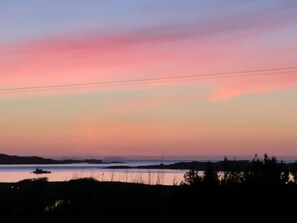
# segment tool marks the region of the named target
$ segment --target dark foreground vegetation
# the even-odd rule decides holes
[[[293,218],[297,207],[297,184],[289,177],[289,173],[296,177],[297,165],[291,165],[289,169],[283,162],[279,162],[275,157],[269,158],[266,154],[262,161],[256,157],[243,171],[226,159],[224,161],[224,173],[220,178],[210,162],[206,166],[203,175],[199,175],[195,169],[188,171],[182,184],[173,186],[149,185],[113,182],[99,182],[92,179],[83,179],[64,182],[47,182],[45,177],[34,181],[26,180],[16,183],[0,183],[0,210],[2,218],[7,217],[11,220],[20,218],[24,220],[28,218],[32,221],[49,222],[56,220],[81,221],[90,220],[97,222],[105,220],[124,220],[144,222],[150,221],[169,220],[174,222],[178,221],[182,222],[189,220],[197,222],[207,220],[211,222],[215,220],[223,221],[254,222],[261,220],[279,219],[283,221]]]

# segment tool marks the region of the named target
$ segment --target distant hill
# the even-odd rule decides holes
[[[192,161],[190,162],[179,162],[172,164],[165,165],[165,164],[154,165],[134,166],[119,165],[106,167],[106,168],[111,169],[167,169],[186,170],[193,169],[199,171],[203,171],[206,169],[207,163],[206,161]],[[229,160],[229,165],[238,169],[243,170],[250,164],[250,160]],[[215,171],[223,171],[224,169],[224,161],[218,161],[214,162],[211,162]],[[297,161],[293,163],[285,163],[286,167],[287,166],[288,170],[293,170],[291,169],[297,168]]]
[[[148,165],[132,167],[128,166],[111,166],[106,168],[117,169],[125,169],[129,168],[134,169],[132,168],[143,169],[178,169],[180,170],[185,169],[183,170],[194,169],[200,171],[201,171],[205,170],[207,163],[208,162],[202,161],[194,161],[190,162],[179,162],[172,164],[164,165],[166,164],[152,165]],[[240,168],[243,169],[249,164],[249,160],[237,160],[239,161],[233,160],[235,161],[229,161],[229,164]],[[220,161],[216,162],[211,162],[214,166],[214,170],[221,171],[223,170],[224,163],[223,161]]]
[[[65,160],[57,160],[44,158],[36,156],[25,157],[21,156],[10,155],[4,154],[0,154],[0,165],[4,165],[23,164],[71,164],[80,163],[97,164],[101,164],[104,162],[101,160],[92,159],[76,160],[69,159]]]
[[[143,169],[149,168],[150,169],[193,169],[201,171],[205,170],[206,166],[207,166],[207,162],[197,161],[194,161],[190,162],[182,162],[166,165],[162,164],[158,165],[142,166],[138,166],[138,168]],[[237,166],[241,168],[242,169],[246,167],[249,163],[249,160],[240,160],[236,161],[229,161],[229,164],[233,166]],[[220,161],[216,162],[210,162],[213,164],[214,168],[214,170],[218,170],[219,171],[223,170],[224,163],[223,161]]]

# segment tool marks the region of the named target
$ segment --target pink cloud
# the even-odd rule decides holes
[[[103,80],[123,79],[119,75],[125,76],[126,73],[134,73],[145,68],[148,68],[157,62],[161,61],[165,62],[174,56],[170,51],[156,52],[151,50],[146,45],[141,49],[120,44],[117,40],[108,40],[99,38],[95,40],[81,38],[74,41],[59,40],[44,42],[31,43],[26,45],[14,47],[8,50],[1,50],[0,56],[6,59],[0,63],[0,70],[3,77],[2,85],[5,84],[8,86],[13,85],[35,85],[47,83],[72,83],[84,81],[84,82],[98,80],[105,81]]]
[[[257,76],[255,77],[237,78],[233,78],[230,80],[222,81],[211,91],[207,97],[209,100],[216,101],[228,100],[240,97],[246,95],[254,95],[266,93],[270,92],[281,91],[292,89],[297,87],[297,71],[291,73],[281,72],[279,74],[271,75],[270,79],[266,76],[262,77]]]
[[[250,46],[244,47],[240,45],[246,40],[252,39],[260,35],[264,35],[292,24],[292,20],[288,20],[291,14],[285,15],[277,12],[274,17],[268,19],[267,14],[260,14],[243,16],[236,19],[232,18],[225,18],[225,22],[216,20],[203,24],[192,22],[184,24],[175,24],[132,30],[128,32],[104,36],[97,35],[89,36],[80,36],[43,39],[25,43],[8,46],[0,46],[0,67],[1,79],[0,88],[61,84],[65,84],[119,80],[159,77],[179,75],[187,75],[220,71],[239,70],[250,65],[260,67],[257,61],[261,61],[264,67],[270,61],[276,61],[282,58],[292,58],[297,55],[292,48],[289,52],[274,49],[273,54],[258,52],[259,56],[254,57],[255,52],[250,55],[244,50],[249,50]],[[216,87],[209,97],[213,100],[225,99],[247,94],[260,93],[289,88],[294,86],[295,79],[287,76],[279,77],[278,83],[273,82],[274,78],[265,78],[262,83],[257,82],[257,86],[248,77],[241,80],[233,79],[212,81]],[[254,52],[258,47],[253,47]]]

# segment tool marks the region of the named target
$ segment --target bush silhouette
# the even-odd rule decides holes
[[[283,161],[278,161],[276,157],[274,156],[270,157],[266,154],[264,154],[264,159],[260,160],[256,154],[252,161],[250,163],[247,168],[244,172],[244,181],[248,183],[263,184],[283,184],[288,182],[289,178],[289,173],[288,169],[286,165]]]
[[[199,174],[199,171],[198,171],[194,169],[191,169],[185,173],[184,176],[184,182],[183,180],[182,184],[191,185],[197,185],[202,183],[203,179]]]
[[[205,170],[203,174],[203,183],[209,185],[218,185],[219,183],[218,175],[216,171],[215,171],[212,163],[211,162],[207,162]]]
[[[225,157],[223,163],[223,175],[221,179],[221,184],[224,185],[232,184],[236,184],[244,182],[244,178],[243,175],[241,168],[238,163],[232,162],[227,159],[227,157]]]
[[[197,170],[192,169],[187,172],[184,176],[184,184],[191,185],[203,184],[206,185],[219,185],[240,184],[244,183],[249,184],[269,184],[273,185],[286,184],[289,182],[289,176],[290,172],[287,164],[282,161],[278,161],[275,156],[270,157],[266,154],[264,154],[264,158],[261,160],[256,153],[254,158],[247,165],[243,171],[238,162],[230,161],[225,157],[223,163],[223,174],[220,178],[214,167],[218,168],[218,164],[216,162],[216,166],[211,162],[207,162],[202,176],[200,176]],[[290,166],[290,170],[295,182],[297,182],[297,161],[295,164]]]

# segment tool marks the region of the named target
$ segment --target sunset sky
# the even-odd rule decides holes
[[[21,155],[58,156],[76,157],[83,156],[95,157],[117,156],[132,157],[136,156],[175,157],[181,156],[190,158],[224,156],[238,157],[266,153],[279,156],[297,156],[297,0],[291,0],[84,0],[2,0],[0,9],[0,153]],[[90,85],[79,87],[44,88],[43,86],[71,85],[103,82],[113,82],[106,85]],[[169,77],[190,76],[205,75],[200,78],[165,79]],[[129,80],[154,79],[147,82],[129,82]],[[211,76],[215,73],[226,73],[222,76]]]

